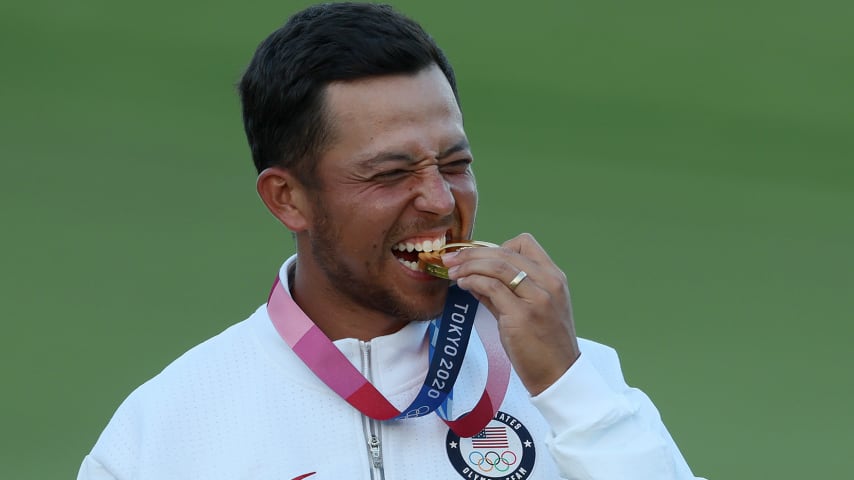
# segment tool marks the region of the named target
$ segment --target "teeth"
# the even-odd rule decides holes
[[[394,250],[410,252],[416,251],[419,252],[430,252],[439,250],[445,246],[445,237],[432,240],[425,240],[419,243],[407,242],[403,242],[399,243],[393,247]]]
[[[418,264],[418,262],[412,262],[402,259],[398,258],[398,261],[410,269],[415,271],[419,271]]]

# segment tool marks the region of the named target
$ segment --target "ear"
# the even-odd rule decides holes
[[[309,222],[310,214],[307,192],[305,188],[290,171],[279,167],[270,167],[261,172],[257,180],[256,186],[259,196],[272,214],[292,232],[296,233],[306,230]]]

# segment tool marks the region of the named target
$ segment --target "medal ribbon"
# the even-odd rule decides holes
[[[480,432],[494,416],[503,401],[509,381],[510,363],[501,345],[495,320],[485,313],[477,314],[479,304],[469,293],[455,286],[451,286],[441,320],[430,327],[431,343],[430,367],[420,392],[410,406],[402,411],[393,406],[356,368],[294,301],[277,277],[270,294],[267,305],[268,314],[275,328],[281,337],[316,376],[346,401],[368,417],[378,420],[404,419],[424,416],[435,410],[446,424],[460,437],[470,437]],[[443,413],[445,403],[448,399],[461,368],[473,326],[477,329],[487,355],[488,375],[484,391],[476,405],[470,412],[455,420],[449,420]]]

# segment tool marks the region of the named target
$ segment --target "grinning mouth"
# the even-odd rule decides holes
[[[422,252],[432,252],[442,250],[450,238],[450,232],[446,232],[445,236],[438,236],[434,238],[421,238],[405,241],[398,243],[391,248],[392,252],[399,262],[413,271],[420,271],[418,260],[418,254]]]

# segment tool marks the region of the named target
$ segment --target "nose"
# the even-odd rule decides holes
[[[456,202],[450,185],[436,166],[431,166],[421,171],[418,180],[417,195],[413,204],[417,210],[443,216],[449,215],[453,212]]]

